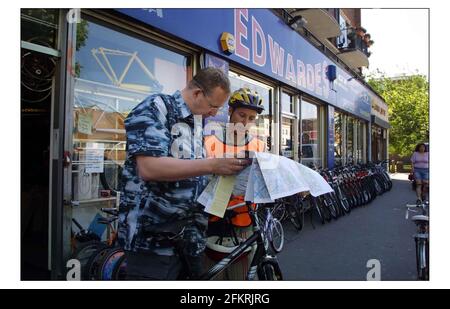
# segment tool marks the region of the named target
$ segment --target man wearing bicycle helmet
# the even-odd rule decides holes
[[[263,112],[262,100],[258,93],[247,88],[242,88],[234,91],[229,100],[229,121],[221,134],[216,134],[205,137],[205,144],[206,156],[209,158],[226,157],[237,157],[246,151],[251,152],[261,152],[265,151],[265,143],[256,136],[253,136],[250,132],[254,128],[257,115]],[[210,216],[208,229],[207,256],[214,260],[220,260],[225,254],[230,253],[237,244],[244,239],[248,238],[252,233],[251,219],[249,215],[247,206],[244,206],[227,211],[223,219],[214,216]],[[228,268],[227,279],[234,280],[243,280],[247,272],[252,254],[248,254]],[[239,188],[235,187],[227,207],[230,207],[244,203],[245,187]],[[242,172],[237,176],[243,178],[245,184],[250,167]],[[237,178],[237,182],[241,181]]]

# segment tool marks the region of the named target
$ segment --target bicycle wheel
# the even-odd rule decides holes
[[[101,249],[107,247],[104,243],[97,241],[88,241],[90,242],[83,243],[79,245],[77,249],[71,257],[71,259],[75,259],[79,261],[80,263],[82,276],[86,271],[87,266],[89,262],[96,253]],[[86,279],[84,278],[82,277],[82,279]]]
[[[338,205],[343,209],[345,213],[349,213],[351,212],[351,208],[346,196],[343,194],[340,188],[341,187],[337,187],[336,191],[335,189],[336,194],[336,198],[338,202]]]
[[[426,244],[424,240],[418,240],[416,244],[416,255],[417,269],[418,279],[421,280],[428,280],[428,256],[427,251]]]
[[[274,218],[273,219],[270,226],[269,237],[269,242],[272,249],[277,253],[281,252],[284,244],[284,232],[283,227],[280,221]]]
[[[348,185],[343,185],[342,189],[343,193],[347,200],[351,209],[356,208],[356,201],[351,191],[351,190]]]
[[[122,255],[117,262],[114,267],[112,275],[112,280],[120,280],[118,281],[126,280],[126,273],[127,265],[126,256],[124,255]]]
[[[111,247],[107,246],[98,249],[91,257],[86,265],[85,270],[82,274],[82,278],[84,278],[84,280],[98,280],[100,270],[101,262],[106,255],[111,249]]]
[[[330,214],[333,219],[337,219],[338,215],[337,216],[337,211],[334,205],[331,197],[330,198],[329,194],[328,194],[323,197],[323,203],[324,207],[326,207]]]
[[[282,280],[282,275],[280,270],[279,267],[275,267],[270,263],[265,263],[258,267],[258,279],[261,280],[273,281],[276,280]]]
[[[320,207],[318,202],[316,198],[315,197],[311,197],[310,201],[312,205],[313,208],[316,209],[317,213],[322,224],[325,224],[325,219],[322,212],[321,207]]]
[[[262,208],[258,208],[257,212],[258,222],[259,220],[260,231],[263,241],[265,250],[267,251],[269,248],[269,239],[268,230],[267,232],[268,227],[266,224],[266,214],[262,211],[264,211],[264,208],[260,207]]]
[[[284,220],[286,216],[286,206],[284,202],[280,202],[276,204],[275,205],[272,211],[272,216],[280,221],[280,222]]]
[[[121,258],[123,255],[124,257],[124,251],[120,248],[113,248],[106,253],[102,259],[99,264],[99,269],[97,275],[97,279],[100,280],[113,280],[113,273],[116,267],[116,265]]]
[[[299,210],[297,206],[298,205],[290,204],[287,207],[287,211],[291,222],[297,230],[301,230],[303,226],[302,214]]]
[[[325,200],[323,196],[320,196],[318,199],[318,204],[321,209],[322,213],[322,214],[324,218],[327,222],[330,222],[332,218],[330,209],[329,209],[325,203]]]
[[[378,195],[382,195],[384,192],[383,187],[380,180],[375,175],[374,180],[375,189],[377,194]]]

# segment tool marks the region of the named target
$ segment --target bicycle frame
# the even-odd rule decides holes
[[[428,229],[429,225],[428,221],[423,221],[419,219],[415,223],[417,227],[417,232],[414,236],[416,248],[416,259],[418,279],[421,280],[428,280],[429,276],[429,238]],[[417,209],[421,211],[422,216],[428,217],[425,209],[426,205],[423,203],[419,205],[406,205],[406,220],[409,216],[409,212],[418,212],[413,209]],[[412,219],[414,220],[414,216]]]
[[[257,245],[257,249],[254,255],[246,276],[246,280],[254,280],[259,265],[263,263],[269,263],[279,270],[279,268],[276,257],[270,256],[265,249],[263,236],[259,225],[259,221],[249,202],[245,202],[249,210],[249,214],[252,219],[252,225],[254,229],[254,233],[234,250],[204,273],[204,274],[200,276],[200,280],[210,280],[215,278],[220,273],[226,269],[245,252],[245,250],[252,246],[256,241]]]

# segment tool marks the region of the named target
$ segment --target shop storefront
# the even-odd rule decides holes
[[[371,116],[371,103],[376,94],[343,69],[279,19],[270,9],[122,9],[110,11],[82,10],[76,22],[59,21],[65,29],[61,46],[61,59],[58,92],[62,93],[52,103],[58,107],[60,124],[52,135],[59,146],[51,145],[52,160],[61,164],[52,179],[54,184],[50,206],[50,212],[52,217],[49,253],[49,266],[55,279],[62,276],[65,262],[70,256],[73,219],[85,228],[89,228],[105,238],[107,233],[105,226],[96,224],[100,208],[117,206],[119,196],[118,182],[125,155],[126,142],[124,121],[130,111],[152,92],[172,93],[183,88],[196,72],[207,65],[222,68],[229,75],[232,91],[245,86],[255,90],[262,96],[265,110],[257,119],[258,135],[267,143],[267,151],[284,156],[308,165],[333,167],[338,164],[365,162],[374,156],[374,130],[368,131],[380,122],[373,122]],[[205,120],[205,124],[209,122],[225,123],[228,119],[228,107],[224,106],[217,116]],[[333,83],[327,76],[328,66],[336,66],[337,76]],[[63,17],[68,11],[60,11]]]
[[[348,164],[358,164],[367,162],[368,153],[367,132],[367,122],[344,113],[337,111],[334,113],[335,123],[335,131],[334,158],[336,166],[342,166]]]
[[[381,100],[382,99],[377,98],[372,101],[371,118],[371,161],[383,161],[388,159],[388,135],[390,126],[388,120],[388,107],[386,103]]]

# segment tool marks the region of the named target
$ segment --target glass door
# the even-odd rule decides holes
[[[83,19],[77,25],[75,50],[72,65],[72,84],[69,111],[68,146],[72,154],[72,163],[66,187],[70,201],[69,209],[65,213],[65,227],[69,232],[64,241],[66,251],[71,251],[70,231],[78,231],[77,227],[72,222],[73,218],[85,229],[90,229],[103,239],[107,237],[109,232],[104,225],[98,223],[97,219],[101,214],[100,207],[117,207],[119,199],[119,185],[122,167],[126,158],[126,135],[124,122],[129,112],[151,93],[160,92],[171,94],[184,88],[192,76],[191,55],[175,51],[174,47],[164,47],[113,29],[104,24],[90,19]]]
[[[280,155],[284,156],[290,159],[297,159],[297,154],[294,150],[296,149],[297,145],[296,141],[295,136],[299,136],[298,135],[296,128],[297,121],[295,96],[284,91],[281,91],[281,118],[280,151]]]
[[[318,105],[302,100],[301,109],[300,116],[301,114],[301,132],[300,136],[301,152],[301,163],[310,166],[322,166],[322,158],[320,148],[320,139],[321,135],[320,128],[320,110]]]

